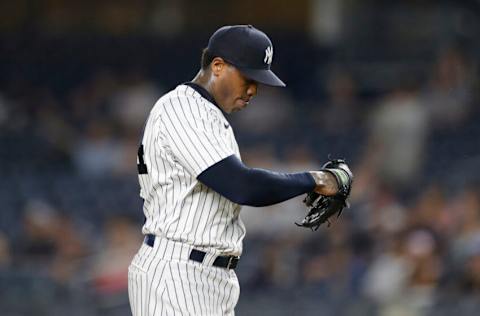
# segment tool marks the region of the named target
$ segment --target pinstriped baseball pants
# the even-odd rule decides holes
[[[207,254],[202,264],[188,259],[191,250],[191,246],[157,237],[153,247],[143,244],[130,265],[128,274],[129,300],[133,316],[180,315],[234,315],[234,309],[239,297],[240,290],[238,280],[234,271],[222,268],[211,266],[215,256]]]

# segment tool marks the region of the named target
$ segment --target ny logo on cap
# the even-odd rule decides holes
[[[265,51],[265,55],[264,62],[269,65],[272,63],[273,55],[273,48],[270,46],[268,46]]]

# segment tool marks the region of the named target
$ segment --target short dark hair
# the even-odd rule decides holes
[[[215,56],[208,51],[207,48],[204,48],[202,52],[201,61],[201,67],[202,69],[206,69],[211,63],[216,56]]]

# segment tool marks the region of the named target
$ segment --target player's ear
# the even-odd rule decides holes
[[[220,57],[215,57],[212,61],[210,65],[211,69],[213,75],[218,76],[219,76],[221,72],[222,72],[226,65],[224,60]]]

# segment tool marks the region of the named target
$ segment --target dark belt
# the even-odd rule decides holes
[[[239,261],[239,256],[217,256],[212,265],[218,267],[229,269],[235,269]],[[203,263],[204,258],[207,253],[196,249],[192,249],[190,253],[189,259],[198,262]],[[147,234],[145,238],[144,243],[153,248],[156,236],[151,234]]]

